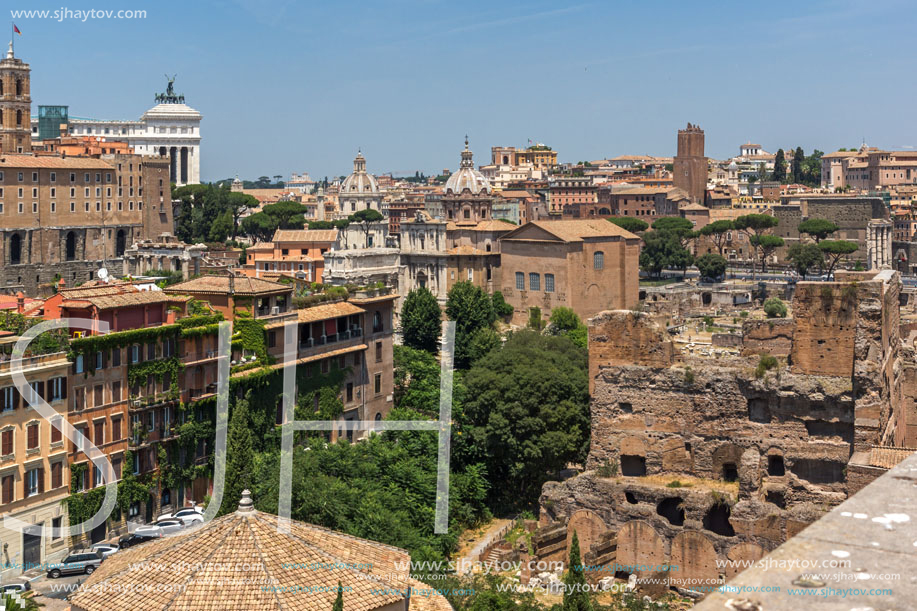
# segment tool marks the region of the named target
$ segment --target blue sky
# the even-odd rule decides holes
[[[174,86],[203,114],[202,179],[309,171],[315,177],[348,173],[358,146],[365,152],[369,172],[431,172],[457,167],[464,134],[468,134],[478,163],[486,163],[491,145],[526,145],[528,138],[554,146],[563,162],[629,153],[674,154],[676,130],[691,121],[706,129],[707,155],[726,158],[749,138],[771,151],[797,145],[829,151],[862,143],[893,149],[917,145],[914,107],[917,12],[908,1],[781,2],[491,2],[419,0],[380,2],[295,2],[291,0],[122,0],[116,3],[103,0],[11,0],[9,9],[146,9],[146,20],[90,19],[86,21],[18,18],[17,55],[32,65],[32,104],[68,104],[72,115],[99,118],[138,118],[165,86],[164,73],[179,74]]]

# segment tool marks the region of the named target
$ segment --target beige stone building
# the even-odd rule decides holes
[[[44,528],[69,526],[66,506],[63,501],[69,495],[70,473],[66,443],[61,432],[32,409],[14,385],[10,368],[10,351],[18,337],[8,335],[0,340],[0,453],[0,513]],[[45,563],[59,561],[68,552],[68,538],[63,536],[44,536],[1,528],[0,533],[0,582]],[[23,372],[29,384],[50,406],[62,422],[67,416],[67,378],[70,365],[65,352],[23,357]]]
[[[551,221],[530,222],[500,237],[501,262],[499,286],[507,302],[514,306],[513,323],[524,324],[528,320],[530,307],[540,307],[544,318],[549,318],[553,308],[561,306],[571,308],[584,320],[598,312],[609,308],[628,309],[638,303],[640,238],[603,219],[589,220]]]
[[[61,277],[72,283],[90,280],[100,267],[107,267],[116,277],[123,274],[122,254],[134,241],[153,238],[174,231],[170,189],[169,157],[116,153],[72,158],[61,152],[48,153],[38,146],[33,156],[30,120],[30,67],[13,56],[11,47],[6,58],[0,62],[0,170],[0,289],[9,291],[22,290],[35,295],[41,285],[48,286]]]

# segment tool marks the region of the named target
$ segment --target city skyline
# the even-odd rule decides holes
[[[149,7],[145,19],[64,21],[19,16],[16,55],[33,66],[33,104],[67,104],[72,115],[100,119],[135,119],[154,104],[153,94],[165,87],[163,73],[178,74],[176,88],[203,116],[202,181],[308,171],[315,177],[347,175],[357,149],[362,149],[370,173],[432,173],[457,168],[464,135],[468,133],[476,164],[488,163],[491,145],[525,146],[529,139],[551,145],[564,163],[627,154],[674,155],[673,131],[691,121],[707,133],[707,155],[718,159],[738,154],[738,145],[753,140],[771,152],[792,146],[829,151],[862,144],[900,150],[914,148],[913,123],[905,105],[916,87],[907,80],[896,81],[896,95],[883,98],[879,113],[862,113],[865,83],[888,82],[907,68],[906,33],[914,23],[900,2],[827,4],[764,12],[736,6],[684,6],[667,2],[663,10],[626,5],[528,3],[495,8],[473,5],[464,16],[441,2],[404,2],[383,8],[359,5],[350,8],[241,1],[182,6],[183,19],[176,23],[174,2]],[[103,69],[62,69],[61,52],[79,40],[85,64]],[[877,62],[872,33],[882,32],[884,60]],[[111,2],[91,8],[125,8]],[[31,4],[10,9],[42,9]]]

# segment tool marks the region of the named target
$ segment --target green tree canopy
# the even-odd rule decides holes
[[[786,162],[784,150],[780,147],[775,156],[775,161],[773,174],[772,176],[774,180],[781,183],[786,182],[787,162]]]
[[[693,231],[693,223],[689,220],[682,217],[662,217],[653,222],[652,227],[653,229],[661,231],[670,231],[681,234]]]
[[[343,592],[342,586],[340,581],[338,581],[337,596],[333,606],[332,611],[344,611]]]
[[[756,258],[759,249],[758,245],[751,241],[755,238],[759,238],[778,225],[779,221],[776,217],[764,214],[749,214],[735,218],[734,225],[736,229],[744,232],[748,235],[753,248],[753,254]],[[753,271],[755,266],[753,264]]]
[[[501,291],[495,291],[492,297],[492,300],[495,313],[498,317],[507,317],[512,315],[514,310],[512,305],[506,302],[504,297]]]
[[[717,249],[720,256],[723,256],[723,250],[728,241],[729,233],[735,230],[735,226],[732,220],[717,220],[706,225],[699,231],[700,235],[707,237],[713,242]]]
[[[811,243],[803,244],[797,243],[789,247],[786,259],[792,263],[796,272],[804,278],[810,270],[822,266],[824,259],[822,251],[816,244]]]
[[[658,277],[664,268],[686,270],[693,262],[693,256],[684,246],[676,233],[669,231],[657,231],[646,232],[643,237],[644,246],[641,250],[639,261],[641,269],[654,277]]]
[[[349,216],[349,220],[354,223],[372,223],[380,221],[384,219],[384,217],[379,211],[372,209],[363,209],[355,212]]]
[[[794,183],[801,183],[804,181],[803,166],[805,159],[804,151],[801,147],[797,147],[792,160],[791,167],[792,178]]]
[[[695,263],[702,278],[719,279],[725,274],[727,267],[727,262],[725,258],[717,254],[706,254],[696,259]]]
[[[306,206],[297,202],[291,201],[282,201],[273,204],[265,205],[262,210],[266,214],[276,223],[276,228],[281,229],[303,229],[305,225],[305,220],[304,216],[307,210]]]
[[[584,568],[581,557],[578,536],[574,529],[571,546],[567,571],[563,580],[565,585],[562,606],[562,611],[593,611],[586,580]]]
[[[588,392],[586,352],[564,337],[545,336],[530,330],[522,330],[512,334],[504,344],[476,362],[465,376],[466,398],[464,403],[463,446],[457,453],[470,463],[484,463],[490,481],[501,483],[492,489],[492,499],[503,508],[518,508],[532,505],[539,496],[542,484],[572,461],[583,460],[587,452],[589,435]]]
[[[175,216],[174,220],[176,236],[186,243],[207,242],[221,242],[230,238],[234,239],[238,232],[241,215],[246,211],[258,205],[257,199],[243,193],[231,192],[228,185],[208,184],[197,184],[177,188],[172,191],[172,199],[178,202],[174,208]]]
[[[858,245],[854,242],[842,240],[823,240],[817,244],[828,262],[827,275],[830,276],[834,271],[839,261],[846,256],[858,250]]]
[[[765,234],[763,235],[754,235],[750,237],[750,242],[754,248],[760,249],[762,257],[762,271],[766,272],[767,264],[767,259],[780,247],[784,245],[784,239],[776,236]]]
[[[401,321],[404,345],[433,353],[437,352],[441,330],[442,312],[435,296],[426,287],[420,287],[409,292],[404,301],[401,313]]]
[[[588,331],[578,315],[570,308],[561,306],[552,309],[550,319],[550,325],[547,330],[554,335],[563,335],[567,337],[580,348],[586,349],[588,341]]]
[[[242,231],[254,242],[267,242],[271,240],[277,228],[275,221],[270,216],[263,212],[259,212],[246,217],[242,222]]]
[[[784,302],[777,297],[770,297],[764,303],[763,308],[768,318],[776,318],[778,317],[783,318],[787,316],[787,308]]]
[[[254,454],[252,436],[252,431],[249,424],[249,407],[250,391],[245,398],[237,400],[233,406],[232,413],[228,428],[225,462],[225,470],[224,491],[219,515],[225,515],[237,510],[242,495],[242,491],[246,489],[251,490],[253,486],[252,475],[254,468]]]
[[[649,227],[649,223],[634,217],[625,216],[621,217],[611,217],[607,218],[608,221],[619,226],[627,231],[634,233],[638,233],[644,231]]]
[[[826,238],[831,234],[835,233],[838,229],[837,225],[829,220],[816,218],[812,218],[801,222],[798,226],[798,231],[802,234],[806,234],[812,237],[817,243]]]
[[[456,322],[455,343],[455,366],[461,369],[466,369],[470,364],[470,340],[476,330],[483,327],[490,327],[495,322],[496,318],[491,297],[482,289],[467,281],[456,282],[447,295],[446,314],[449,319]]]

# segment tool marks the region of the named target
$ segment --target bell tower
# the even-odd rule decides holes
[[[12,40],[6,56],[0,63],[0,150],[4,153],[31,153],[31,109],[30,86],[30,66],[14,56]]]

